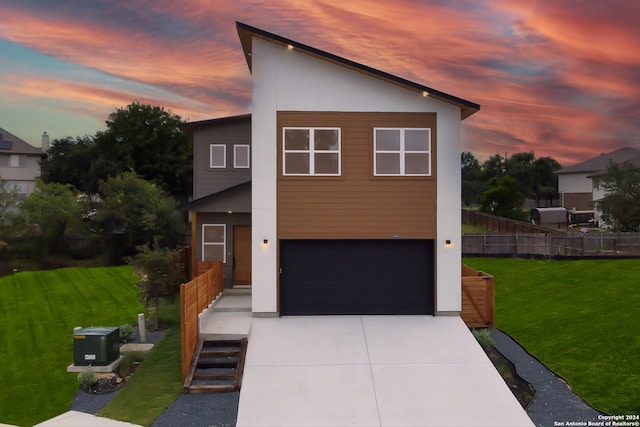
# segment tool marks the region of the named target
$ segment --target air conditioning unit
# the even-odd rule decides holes
[[[119,356],[119,327],[86,327],[88,328],[76,329],[73,336],[73,355],[74,365],[79,366],[105,366],[116,360]]]

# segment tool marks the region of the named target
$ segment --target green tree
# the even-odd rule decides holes
[[[100,193],[102,200],[93,221],[101,227],[105,236],[111,243],[112,260],[117,262],[124,256],[130,256],[136,253],[136,248],[142,245],[149,246],[153,249],[176,246],[185,227],[185,221],[176,208],[176,201],[170,196],[166,195],[160,187],[140,177],[132,172],[126,172],[109,179],[100,185]]]
[[[47,153],[47,157],[41,162],[41,179],[46,183],[50,183],[54,182],[72,185],[80,191],[89,194],[97,193],[98,189],[98,176],[91,172],[92,163],[99,155],[93,137],[86,136],[84,137],[78,137],[74,140],[70,137],[54,140],[50,148]]]
[[[625,232],[635,232],[640,231],[640,167],[631,161],[627,161],[621,164],[612,161],[608,164],[606,173],[595,178],[596,182],[600,189],[604,190],[605,196],[596,203],[596,207],[603,212],[603,220],[612,226],[613,230]]]
[[[155,307],[154,320],[155,328],[158,329],[159,301],[159,297],[165,295],[174,295],[179,286],[185,279],[182,274],[183,268],[178,262],[174,252],[166,248],[159,248],[151,249],[148,245],[144,245],[138,248],[139,252],[135,256],[126,258],[127,263],[133,267],[134,273],[138,279],[136,285],[139,289],[139,293],[140,301],[149,309],[150,304],[154,303]]]
[[[485,183],[482,179],[482,171],[479,162],[471,152],[463,152],[461,155],[461,167],[462,189],[462,201],[467,206],[478,203],[479,197],[485,189]]]
[[[534,159],[535,157],[533,152],[524,152],[520,153],[517,153],[506,159],[504,163],[505,171],[505,175],[512,177],[515,181],[521,193],[522,193],[527,197],[532,197],[534,192]]]
[[[34,192],[20,203],[20,217],[27,222],[27,235],[30,236],[32,246],[42,248],[40,255],[58,255],[64,253],[64,239],[70,229],[82,225],[82,214],[85,209],[85,203],[78,197],[78,193],[75,187],[69,184],[53,183],[45,183],[41,180],[37,180]]]
[[[0,177],[0,223],[4,222],[7,218],[9,211],[10,213],[11,208],[16,208],[19,204],[18,187],[12,186],[5,180]]]
[[[521,209],[525,199],[525,195],[520,190],[515,179],[509,176],[490,178],[487,189],[480,198],[481,205],[480,210],[495,215],[519,220],[523,220],[525,216]]]
[[[141,104],[136,102],[117,110],[109,116],[106,122],[107,130],[96,135],[95,140],[98,147],[98,156],[92,164],[92,173],[104,180],[123,172],[132,171],[145,180],[153,182],[176,199],[185,202],[192,193],[192,140],[179,128],[181,117],[159,107]]]

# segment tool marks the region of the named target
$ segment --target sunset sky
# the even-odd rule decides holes
[[[565,166],[626,146],[640,147],[640,0],[290,0],[274,1],[240,0],[111,0],[1,0],[0,13],[0,127],[38,147],[44,130],[52,139],[91,135],[102,129],[109,113],[134,101],[161,106],[190,121],[214,118],[251,112],[251,82],[234,23],[239,21],[482,105],[480,111],[463,122],[463,148],[484,161],[489,155],[533,151],[537,157],[552,156]]]

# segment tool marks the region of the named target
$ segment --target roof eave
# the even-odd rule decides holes
[[[252,40],[254,36],[286,47],[290,46],[309,55],[323,59],[357,71],[378,79],[398,85],[424,95],[455,105],[461,109],[461,121],[480,110],[480,105],[437,90],[373,68],[327,52],[248,25],[240,22],[235,22],[245,57],[250,71],[252,70]]]

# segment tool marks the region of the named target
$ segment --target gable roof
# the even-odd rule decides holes
[[[236,25],[246,60],[250,70],[252,69],[252,41],[253,37],[258,37],[263,39],[286,47],[290,46],[297,50],[307,54],[357,71],[372,77],[380,79],[426,95],[439,100],[455,105],[461,109],[461,119],[465,119],[480,110],[480,105],[405,79],[361,64],[347,59],[277,35],[236,21]]]
[[[218,118],[210,119],[198,121],[181,123],[179,126],[183,131],[192,136],[194,131],[198,129],[212,125],[227,123],[239,122],[247,120],[250,121],[251,119],[251,114],[245,114],[241,115]]]
[[[0,154],[21,154],[42,156],[46,156],[41,149],[34,147],[21,139],[2,128],[0,128]]]
[[[602,154],[596,157],[574,165],[556,171],[555,173],[560,174],[583,173],[597,173],[603,171],[605,171],[610,161],[613,161],[620,164],[635,157],[640,156],[640,150],[629,147],[626,147],[607,153]]]

